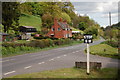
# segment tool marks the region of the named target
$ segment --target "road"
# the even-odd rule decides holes
[[[8,77],[16,75],[30,73],[44,71],[46,70],[50,70],[62,68],[67,68],[74,67],[75,63],[75,61],[86,61],[86,54],[84,52],[85,47],[86,49],[86,44],[82,43],[77,45],[66,47],[53,49],[45,51],[43,51],[35,53],[25,54],[11,57],[3,58],[2,61],[0,61],[2,64],[2,77]],[[95,55],[90,55],[90,61],[98,61],[102,62],[102,66],[103,68],[108,67],[116,67],[117,69],[118,65],[118,61],[117,59],[105,58],[107,57],[102,57]],[[94,45],[98,44],[104,40],[100,40],[98,41],[93,42],[95,43],[93,43],[89,45]]]

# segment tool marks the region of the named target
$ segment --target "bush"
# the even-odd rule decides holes
[[[116,41],[105,41],[100,44],[107,44],[113,47],[117,48],[118,46],[118,42]]]
[[[2,47],[2,55],[5,56],[3,55],[8,55],[13,54],[22,53],[26,51],[32,51],[36,49],[32,47],[22,46],[20,47],[15,47],[17,48],[9,47]]]
[[[37,48],[44,48],[57,45],[69,44],[73,41],[69,39],[59,39],[55,40],[47,39],[43,39],[41,40],[33,40],[27,43],[2,43],[2,47],[3,45],[2,50],[2,55],[15,54],[22,52],[28,51],[32,51]]]
[[[13,48],[20,46],[26,46],[28,44],[26,43],[16,43],[10,42],[8,43],[6,42],[1,44],[3,45],[1,46],[6,47],[15,47]]]

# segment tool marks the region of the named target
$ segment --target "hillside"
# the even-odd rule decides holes
[[[35,27],[39,32],[41,29],[42,22],[40,17],[38,17],[31,15],[26,14],[22,14],[19,21],[21,27],[22,26],[31,26]]]

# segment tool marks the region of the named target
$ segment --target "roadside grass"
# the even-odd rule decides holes
[[[110,46],[111,45],[103,44],[100,44],[96,45],[90,46],[90,54],[96,55],[100,55],[101,56],[113,58],[120,59],[120,57],[118,55],[118,49]],[[86,52],[86,49],[85,50]]]
[[[118,73],[117,69],[113,68],[105,68],[97,70],[92,70],[90,71],[90,75],[87,75],[86,73],[86,69],[71,68],[63,68],[65,69],[52,70],[40,72],[33,73],[27,74],[18,75],[10,77],[11,78],[117,78],[117,73]]]
[[[44,51],[57,48],[65,47],[79,44],[83,42],[84,41],[73,41],[72,43],[68,44],[61,45],[57,46],[57,45],[44,48],[41,49],[41,48],[27,47],[22,48],[22,50],[18,49],[20,48],[16,49],[17,47],[16,48],[12,48],[11,50],[12,51],[6,52],[10,54],[1,55],[3,56],[1,57],[8,57],[20,55],[25,54],[36,53],[37,52]],[[20,41],[23,43],[24,43],[24,41]],[[17,52],[15,51],[18,50]],[[29,41],[28,40],[28,42],[29,42]],[[3,48],[3,47],[2,46],[2,48]],[[10,53],[10,52],[11,52],[12,53]]]
[[[35,27],[39,32],[41,30],[42,22],[40,17],[35,16],[26,14],[22,14],[20,17],[19,24],[20,22],[20,26],[32,26]]]

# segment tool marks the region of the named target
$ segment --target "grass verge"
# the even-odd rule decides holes
[[[90,54],[96,55],[100,55],[101,56],[113,58],[120,59],[120,57],[118,55],[118,49],[110,46],[111,45],[103,44],[100,44],[96,45],[90,46]],[[86,52],[86,49],[85,50]]]
[[[87,75],[86,73],[86,69],[82,69],[72,68],[63,68],[65,69],[52,70],[40,72],[27,74],[17,75],[9,78],[117,78],[117,69],[113,68],[105,68],[98,70],[92,70],[90,71],[90,75]]]

